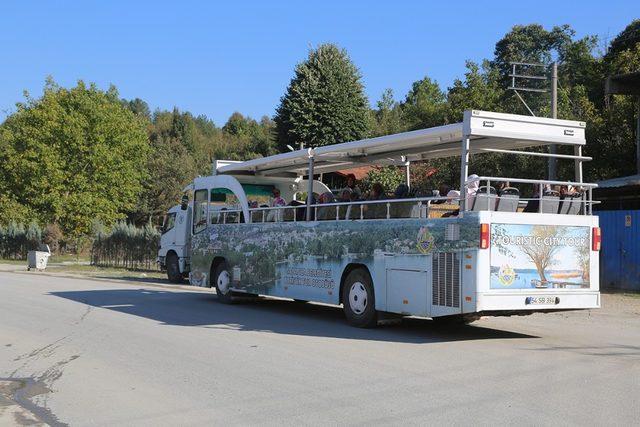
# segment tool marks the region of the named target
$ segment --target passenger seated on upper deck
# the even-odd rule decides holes
[[[452,204],[459,205],[460,195],[460,191],[456,190],[450,190],[446,195],[447,198],[446,203],[448,204]]]
[[[438,188],[437,193],[437,195],[435,190],[433,196],[438,197],[444,197],[448,195],[448,194],[451,190],[450,186],[448,184],[442,183]],[[442,200],[436,200],[431,203],[435,204],[440,204],[445,203],[445,199],[440,199]]]
[[[579,193],[573,186],[569,185],[563,185],[559,186],[558,191],[560,196],[560,200],[564,199],[566,197],[571,197]]]
[[[255,209],[257,210],[250,211],[251,221],[251,222],[255,223],[258,222],[262,222],[262,211],[256,209],[259,207],[259,206],[257,201],[249,201],[248,203],[248,207],[250,210]]]
[[[359,196],[354,192],[350,192],[350,200],[351,204],[347,208],[345,214],[345,219],[360,219],[360,207],[363,205],[354,203],[355,202],[359,201]]]
[[[364,204],[364,214],[365,218],[369,219],[382,218],[386,218],[386,205],[382,203],[376,203],[372,204]],[[384,200],[385,198],[385,194],[384,187],[379,183],[374,183],[369,194],[367,200],[371,201]]]
[[[511,188],[510,183],[507,181],[503,181],[505,182],[500,182],[498,185],[497,192],[498,196],[502,195],[503,190],[507,188]]]
[[[446,198],[447,196],[446,204],[455,205],[459,205],[460,197],[460,192],[457,190],[451,190],[447,193]],[[444,218],[451,217],[460,215],[459,214],[459,207],[458,209],[446,212],[441,216]]]
[[[286,201],[282,198],[280,194],[281,194],[279,189],[274,187],[272,191],[273,198],[271,203],[271,207],[279,207],[286,206]]]
[[[409,193],[409,187],[405,184],[399,184],[396,189],[394,193],[394,198],[397,199],[407,198]]]
[[[286,206],[286,201],[280,195],[280,191],[278,188],[274,187],[272,191],[273,198],[271,202],[271,207],[275,208],[284,207]],[[269,210],[266,220],[270,222],[276,221],[277,222],[282,221],[284,215],[283,209],[276,209],[274,210]]]
[[[340,191],[339,203],[340,202],[350,202],[351,200],[351,195],[355,193],[348,188],[345,188]]]
[[[466,189],[465,210],[470,210],[473,208],[473,204],[475,200],[476,193],[478,192],[479,186],[479,178],[477,174],[473,174],[468,177],[465,185]]]
[[[385,195],[384,187],[379,183],[374,183],[372,186],[371,190],[367,199],[368,200],[380,200],[384,199],[384,193]]]
[[[391,203],[390,208],[390,216],[393,218],[407,218],[411,217],[412,208],[416,203],[408,202],[396,202]],[[394,199],[407,199],[410,195],[410,191],[409,187],[405,184],[399,184],[396,189],[394,193]]]
[[[317,215],[316,220],[322,220],[335,219],[335,205],[330,207],[321,207],[317,208]],[[320,195],[318,202],[318,204],[334,203],[335,199],[333,193],[329,192],[325,192]]]
[[[361,196],[361,191],[359,187],[357,185],[356,178],[354,174],[351,173],[347,175],[347,184],[344,190],[348,190],[351,192],[356,194],[359,199]]]
[[[288,204],[288,208],[284,210],[284,221],[301,221],[305,219],[306,215],[306,205],[303,201],[293,200]]]

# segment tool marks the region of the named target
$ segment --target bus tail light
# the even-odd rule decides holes
[[[592,251],[600,251],[601,247],[601,229],[598,227],[593,227],[592,230]]]
[[[485,223],[481,223],[483,224],[480,224],[480,244],[479,242],[480,249],[486,249],[489,247],[490,241],[490,225]]]

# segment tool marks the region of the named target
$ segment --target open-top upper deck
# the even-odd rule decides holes
[[[473,110],[469,110],[464,113],[463,122],[419,130],[314,148],[298,150],[243,162],[223,162],[215,170],[217,174],[276,176],[299,176],[308,174],[309,159],[313,157],[314,173],[324,173],[358,167],[365,165],[404,165],[409,162],[456,156],[464,156],[462,141],[469,139],[469,153],[498,152],[510,152],[523,153],[521,149],[552,144],[581,146],[585,144],[585,122],[561,120]],[[591,160],[586,157],[578,156],[578,160]]]
[[[585,144],[585,123],[581,122],[472,110],[464,112],[463,122],[426,129],[314,148],[308,148],[242,162],[218,161],[214,163],[213,177],[201,178],[195,180],[222,179],[238,179],[242,183],[268,183],[282,190],[283,196],[307,193],[306,220],[316,219],[319,206],[316,195],[329,190],[324,184],[310,178],[329,172],[371,165],[392,165],[409,167],[412,162],[456,156],[461,158],[459,190],[460,196],[454,200],[449,196],[446,201],[459,206],[459,212],[471,210],[490,210],[569,214],[591,214],[592,190],[596,185],[582,182],[582,162],[592,159],[582,155],[582,148]],[[470,154],[493,153],[554,158],[574,161],[575,179],[571,181],[542,180],[525,177],[504,177],[482,176],[469,180]],[[444,194],[412,194],[417,205],[413,213],[443,202]],[[387,205],[380,217],[394,217],[389,206],[396,202],[407,203],[406,198],[402,200],[369,201],[359,200],[357,204],[361,214],[354,213],[356,218],[365,219],[364,204]],[[551,144],[573,146],[573,154],[561,154],[526,148],[546,146]],[[346,218],[339,211],[354,203],[328,203],[334,206],[333,218]],[[567,197],[558,191],[562,187],[570,189],[572,193]],[[474,198],[465,197],[468,187],[473,187]],[[257,217],[265,217],[266,210],[281,209],[261,207],[262,213]],[[496,191],[493,185],[500,187],[507,192]],[[327,210],[326,200],[321,210]],[[407,186],[409,174],[407,169]]]

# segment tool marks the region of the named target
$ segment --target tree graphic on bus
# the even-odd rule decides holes
[[[492,276],[491,281],[491,288],[500,288],[514,284],[518,288],[556,288],[589,287],[589,227],[581,227],[553,225],[492,224],[491,263]],[[505,275],[511,276],[507,281]],[[515,280],[512,279],[515,272]]]

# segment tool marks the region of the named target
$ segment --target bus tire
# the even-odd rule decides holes
[[[361,268],[357,268],[349,273],[345,279],[342,291],[343,308],[347,321],[353,326],[363,328],[369,328],[377,326],[378,314],[375,308],[375,296],[372,281],[367,271]]]
[[[179,263],[177,255],[173,252],[171,252],[167,255],[166,262],[166,267],[167,275],[169,282],[174,283],[182,283],[183,279],[183,276],[179,269]]]
[[[231,304],[233,301],[233,293],[230,289],[231,285],[231,276],[228,270],[227,262],[223,261],[216,264],[211,277],[213,281],[211,286],[215,287],[217,297],[220,302],[226,304]]]

